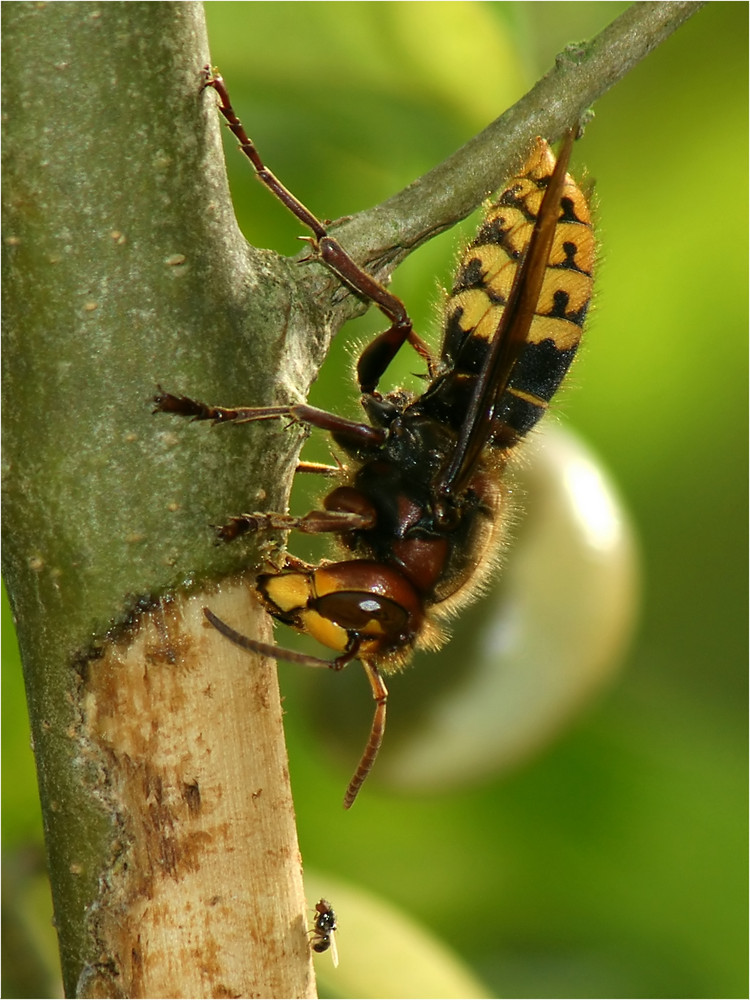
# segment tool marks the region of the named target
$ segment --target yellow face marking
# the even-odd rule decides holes
[[[336,574],[327,571],[325,567],[318,567],[315,572],[314,576],[314,580],[311,584],[315,596],[321,596],[335,592],[347,588],[342,586],[340,577]]]
[[[313,610],[307,610],[301,613],[300,618],[302,625],[301,631],[308,633],[320,643],[337,652],[345,652],[349,639],[346,630]]]
[[[291,573],[283,573],[277,576],[271,576],[264,582],[263,591],[266,597],[283,612],[291,612],[305,607],[312,593],[312,584],[310,579],[303,574]]]

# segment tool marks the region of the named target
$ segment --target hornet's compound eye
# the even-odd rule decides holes
[[[391,638],[398,638],[407,632],[409,613],[395,601],[383,596],[370,593],[351,591],[340,591],[328,594],[315,600],[313,605],[320,615],[331,620],[348,631],[353,631],[364,637],[387,636]]]

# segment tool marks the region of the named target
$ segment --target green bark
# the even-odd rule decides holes
[[[87,907],[97,900],[99,875],[113,857],[115,831],[94,790],[100,761],[84,761],[77,735],[87,663],[115,624],[126,622],[153,597],[238,571],[248,564],[247,545],[213,547],[209,525],[248,505],[248,483],[268,482],[268,503],[283,509],[295,437],[287,434],[277,451],[281,428],[259,429],[261,463],[244,449],[245,437],[206,428],[184,435],[170,418],[152,416],[150,398],[157,385],[225,400],[259,402],[285,394],[274,379],[280,352],[302,373],[313,370],[309,356],[295,357],[296,344],[318,346],[319,338],[304,337],[311,322],[324,326],[293,273],[295,265],[247,246],[234,221],[224,171],[214,94],[200,91],[200,73],[209,56],[200,4],[21,4],[4,5],[4,299],[4,572],[19,632],[35,749],[55,910],[67,992],[72,995],[81,970],[99,959],[85,925]]]

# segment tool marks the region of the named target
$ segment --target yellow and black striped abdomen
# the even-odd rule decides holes
[[[501,336],[518,338],[520,323],[522,344],[496,400],[491,444],[508,447],[529,431],[543,413],[568,370],[577,349],[591,295],[594,243],[587,200],[570,176],[566,175],[552,247],[544,268],[541,291],[533,313],[516,317],[513,330],[506,329]],[[523,261],[555,160],[547,143],[540,138],[521,174],[514,179],[489,208],[477,236],[464,253],[446,309],[442,362],[448,374],[440,394],[445,405],[451,397],[451,409],[460,410],[482,368],[491,342],[497,335],[516,274]],[[453,412],[453,419],[460,419],[459,412]]]

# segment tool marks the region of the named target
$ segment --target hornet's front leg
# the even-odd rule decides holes
[[[210,405],[186,396],[177,396],[162,390],[159,385],[157,394],[153,398],[155,412],[172,414],[198,421],[210,421],[214,423],[231,423],[239,424],[276,419],[284,419],[325,430],[359,447],[376,447],[382,445],[386,437],[386,431],[360,422],[350,420],[305,404],[299,404],[263,407],[225,407]]]

